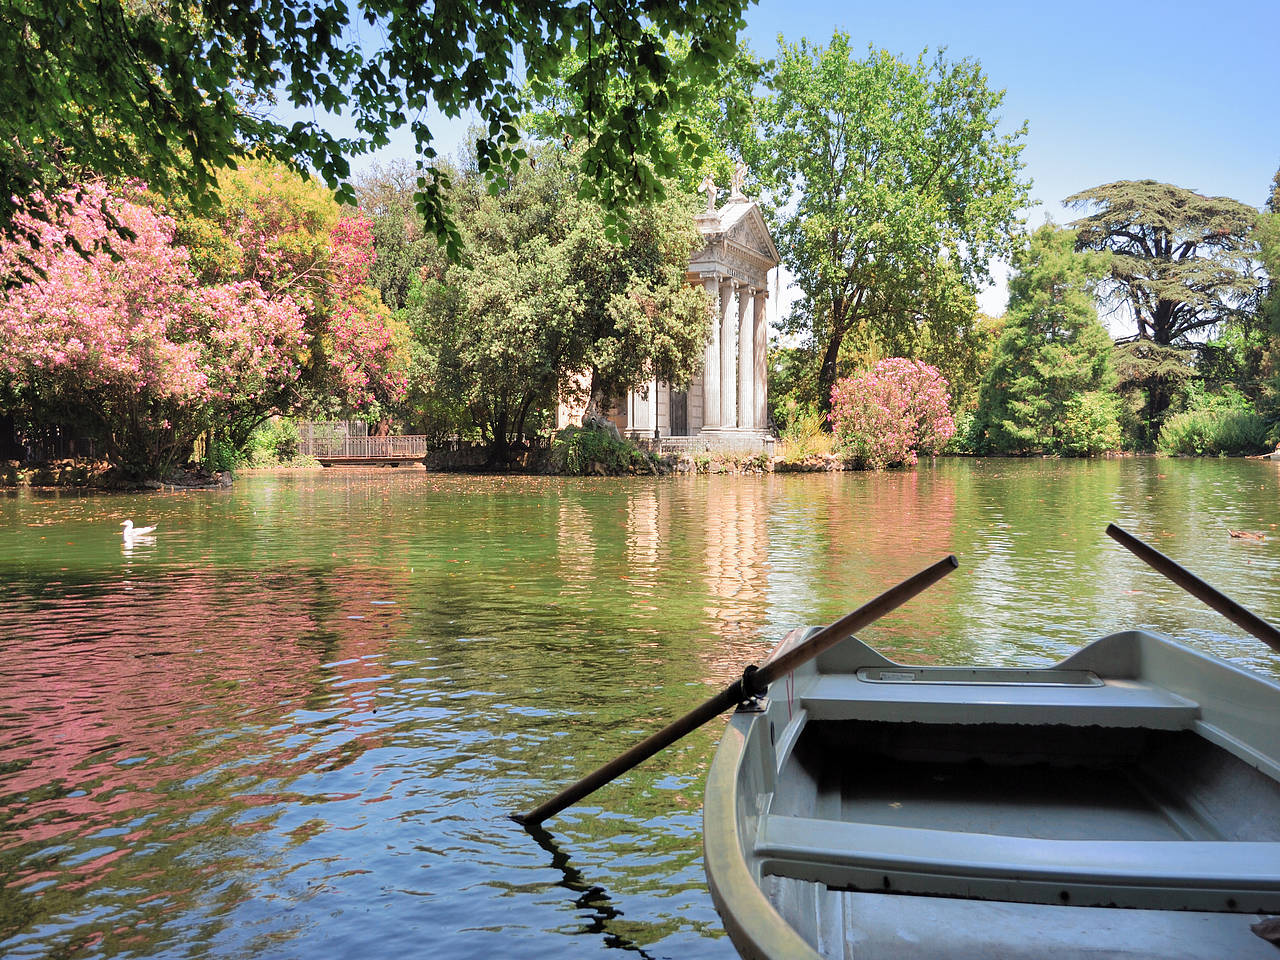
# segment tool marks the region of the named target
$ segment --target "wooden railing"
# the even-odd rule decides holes
[[[303,438],[299,444],[299,454],[321,460],[332,459],[355,460],[377,460],[420,459],[427,453],[429,437],[420,435],[398,435],[377,437]]]

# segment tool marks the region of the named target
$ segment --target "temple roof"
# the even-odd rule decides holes
[[[731,277],[752,284],[767,285],[767,272],[781,261],[757,202],[741,197],[733,197],[719,208],[699,214],[695,219],[700,231],[706,239],[706,245],[691,258],[690,273],[701,276],[718,275]]]

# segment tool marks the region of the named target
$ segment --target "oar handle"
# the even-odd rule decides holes
[[[904,581],[816,633],[808,640],[754,671],[750,671],[715,696],[529,812],[512,814],[511,818],[527,826],[537,825],[601,787],[726,710],[766,687],[775,680],[904,603],[956,568],[959,564],[954,556],[948,556]]]
[[[1280,629],[1253,613],[1243,606],[1185,569],[1173,560],[1115,524],[1111,522],[1106,529],[1106,533],[1160,573],[1250,634],[1261,640],[1280,653]]]

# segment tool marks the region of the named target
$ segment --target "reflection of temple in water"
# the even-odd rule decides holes
[[[702,562],[707,594],[706,617],[715,637],[699,650],[699,659],[704,663],[703,676],[716,682],[726,681],[739,674],[746,664],[761,661],[776,639],[766,635],[769,572],[769,545],[767,483],[726,476],[709,478],[705,512],[706,520]]]
[[[724,626],[722,635],[727,638],[756,637],[763,619],[768,571],[768,546],[767,509],[763,484],[743,483],[739,478],[725,478],[713,496],[708,497],[705,566],[708,591],[714,602],[706,612]]]
[[[564,497],[558,501],[556,523],[557,564],[559,568],[562,594],[588,591],[595,578],[596,539],[594,534],[592,517],[579,501]]]
[[[739,674],[746,663],[759,662],[778,638],[767,635],[769,547],[767,482],[727,476],[635,485],[620,492],[614,510],[602,510],[567,495],[556,506],[556,564],[563,594],[599,594],[621,604],[620,614],[634,632],[679,639],[681,647],[659,642],[668,657],[674,649],[687,649],[704,667],[696,673],[715,682]]]

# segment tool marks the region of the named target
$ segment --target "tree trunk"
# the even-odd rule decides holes
[[[510,455],[510,447],[508,433],[508,411],[504,407],[493,424],[493,431],[489,455],[486,461],[490,467],[501,467],[506,466]]]
[[[838,328],[838,332],[833,332],[827,344],[819,371],[818,380],[819,400],[819,409],[825,414],[830,412],[832,400],[831,396],[838,372],[838,357],[843,335],[843,330]]]

